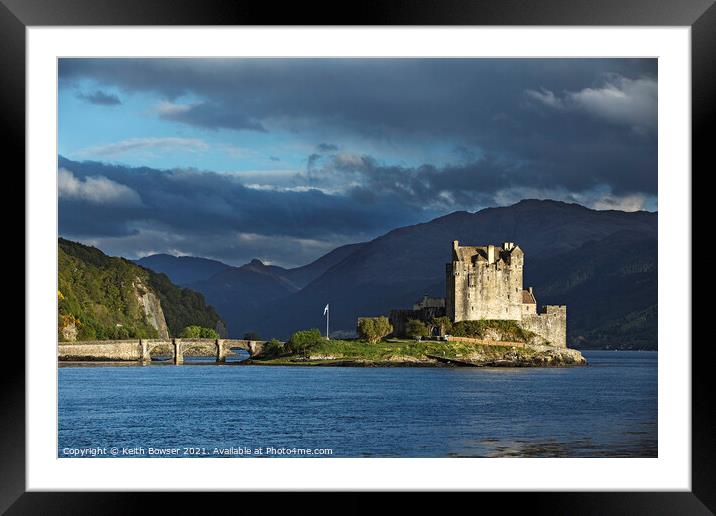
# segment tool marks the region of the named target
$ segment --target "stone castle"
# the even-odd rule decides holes
[[[484,319],[516,321],[525,329],[533,332],[550,342],[554,347],[566,347],[566,306],[545,305],[538,313],[536,299],[532,288],[524,289],[523,282],[524,253],[514,242],[504,242],[501,247],[493,245],[481,246],[461,246],[457,240],[452,243],[452,261],[446,265],[446,299],[424,298],[410,310],[392,310],[390,316],[396,334],[403,333],[408,319],[419,319],[427,322],[433,317],[446,314],[453,322]]]

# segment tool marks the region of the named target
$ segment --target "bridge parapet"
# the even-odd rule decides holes
[[[152,352],[161,347],[164,351],[172,354],[174,363],[179,364],[183,363],[185,353],[200,356],[215,356],[218,362],[224,362],[231,349],[238,348],[248,351],[252,357],[261,353],[266,341],[254,341],[239,339],[190,339],[174,338],[172,339],[139,339],[105,340],[70,342],[60,342],[58,346],[58,360],[65,361],[133,361],[150,362]]]

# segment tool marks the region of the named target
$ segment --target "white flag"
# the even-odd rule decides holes
[[[324,317],[327,313],[329,308],[329,304],[327,304],[324,309],[323,313]]]

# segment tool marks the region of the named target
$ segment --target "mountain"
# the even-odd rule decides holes
[[[568,308],[570,331],[574,345],[584,348],[601,347],[644,349],[655,347],[657,340],[657,300],[658,296],[657,269],[658,248],[656,234],[622,230],[600,240],[590,241],[574,250],[559,256],[559,260],[539,259],[532,264],[529,276],[535,279],[535,285],[541,301],[546,304],[566,304]]]
[[[304,266],[285,270],[284,276],[298,286],[302,288],[320,276],[331,267],[340,262],[364,245],[364,243],[356,243],[341,246],[331,251],[314,261]]]
[[[203,294],[206,298],[222,315],[232,336],[241,336],[246,332],[252,330],[247,314],[268,306],[277,299],[282,299],[304,287],[327,270],[344,259],[365,244],[357,243],[339,247],[308,264],[300,267],[288,269],[273,265],[267,265],[257,259],[239,267],[232,267],[217,261],[194,257],[175,257],[163,254],[153,255],[141,259],[136,262],[158,272],[164,272],[175,282],[189,287]]]
[[[299,290],[297,286],[280,274],[284,269],[278,267],[264,265],[260,260],[254,260],[249,263],[240,267],[230,267],[214,275],[209,279],[192,283],[191,287],[200,292],[215,306],[226,322],[230,335],[234,337],[241,337],[245,332],[253,330],[246,322],[245,314],[254,312],[260,307],[266,307],[272,301],[284,298]]]
[[[360,246],[303,288],[281,298],[274,298],[270,304],[243,313],[236,330],[253,329],[265,336],[285,337],[295,330],[323,326],[322,310],[326,303],[331,303],[331,323],[334,330],[354,331],[357,316],[387,314],[391,308],[408,307],[423,295],[443,296],[445,291],[444,268],[449,259],[452,239],[470,245],[510,241],[518,243],[525,252],[525,286],[534,286],[538,303],[568,304],[568,339],[571,345],[651,348],[656,346],[657,213],[644,212],[596,211],[579,205],[553,201],[524,200],[512,206],[485,209],[475,213],[456,212],[425,223],[397,229]]]
[[[174,256],[166,254],[156,254],[147,256],[135,261],[135,263],[159,273],[165,273],[173,283],[185,286],[198,281],[204,280],[222,271],[230,266],[219,261],[203,258],[190,256]]]
[[[212,328],[223,327],[219,316],[211,306],[207,306],[202,295],[187,288],[180,288],[173,284],[165,274],[157,273],[123,258],[110,257],[95,248],[60,238],[58,242],[58,333],[61,340],[77,340],[166,337],[178,335],[185,326],[196,325]]]

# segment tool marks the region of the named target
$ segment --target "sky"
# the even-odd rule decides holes
[[[288,267],[306,264],[340,245],[369,240],[397,227],[423,222],[459,210],[474,212],[486,207],[510,205],[526,198],[552,199],[578,203],[594,209],[657,210],[657,59],[70,59],[59,60],[58,147],[59,234],[97,247],[109,254],[135,259],[153,253],[202,256],[238,266],[253,259]]]

